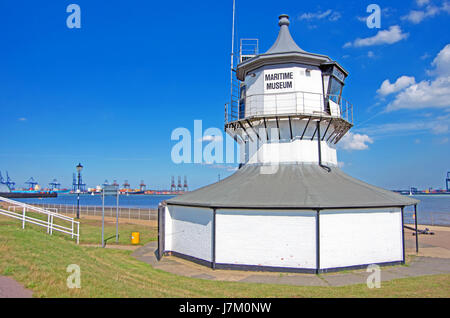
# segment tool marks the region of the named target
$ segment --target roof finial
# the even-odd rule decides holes
[[[291,37],[288,26],[290,25],[289,16],[286,14],[281,14],[279,17],[279,21],[278,23],[280,27],[279,33],[276,41],[274,44],[265,54],[281,53],[294,52],[306,52],[300,48]]]
[[[279,16],[279,23],[278,23],[280,27],[284,25],[289,26],[290,22],[289,20],[289,16],[287,14],[283,14]]]

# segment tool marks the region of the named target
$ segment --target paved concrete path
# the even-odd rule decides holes
[[[17,282],[13,279],[9,277],[4,276],[0,276],[0,298],[28,298],[32,297],[32,291],[29,290],[25,288],[19,283]]]
[[[215,270],[172,256],[164,256],[160,262],[156,259],[157,242],[152,242],[136,250],[132,255],[139,260],[149,264],[153,267],[164,271],[183,276],[210,280],[276,284],[280,284],[304,286],[340,286],[356,284],[365,284],[370,273],[365,270],[357,270],[317,275],[313,274],[281,273],[225,270]],[[448,231],[438,232],[432,236],[419,236],[419,243],[420,251],[418,255],[413,257],[407,266],[399,266],[381,267],[381,280],[386,281],[394,279],[437,274],[450,273],[450,240],[446,240],[450,232],[450,227]],[[406,250],[407,255],[415,255],[415,239],[409,232],[405,232]]]

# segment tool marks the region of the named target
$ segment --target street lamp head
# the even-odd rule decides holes
[[[82,167],[81,163],[80,163],[76,166],[77,172],[81,172],[82,168],[83,170],[83,165]]]

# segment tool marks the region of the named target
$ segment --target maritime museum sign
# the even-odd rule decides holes
[[[264,72],[264,90],[267,92],[288,91],[292,91],[294,88],[294,70],[288,70],[284,69],[283,71],[279,70],[272,70]]]

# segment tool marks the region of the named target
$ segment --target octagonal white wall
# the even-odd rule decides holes
[[[316,265],[316,213],[312,211],[281,211],[259,210],[217,210],[216,217],[216,262],[221,264],[247,265],[277,267],[285,267],[314,269]]]
[[[385,208],[381,209],[349,210],[328,210],[320,212],[320,265],[321,269],[354,266],[368,264],[402,261],[403,255],[402,217],[400,208]]]
[[[166,208],[165,219],[165,250],[175,252],[211,262],[212,260],[212,227],[213,211],[210,209],[179,206],[170,206]]]
[[[208,208],[177,206],[170,205],[165,209],[164,232],[164,250],[177,253],[216,264],[241,266],[274,267],[313,270],[317,269],[317,211],[309,210],[217,209],[214,225],[214,209]],[[403,245],[402,216],[400,208],[384,208],[382,209],[365,209],[321,210],[319,217],[320,269],[325,270],[380,263],[403,262]]]

